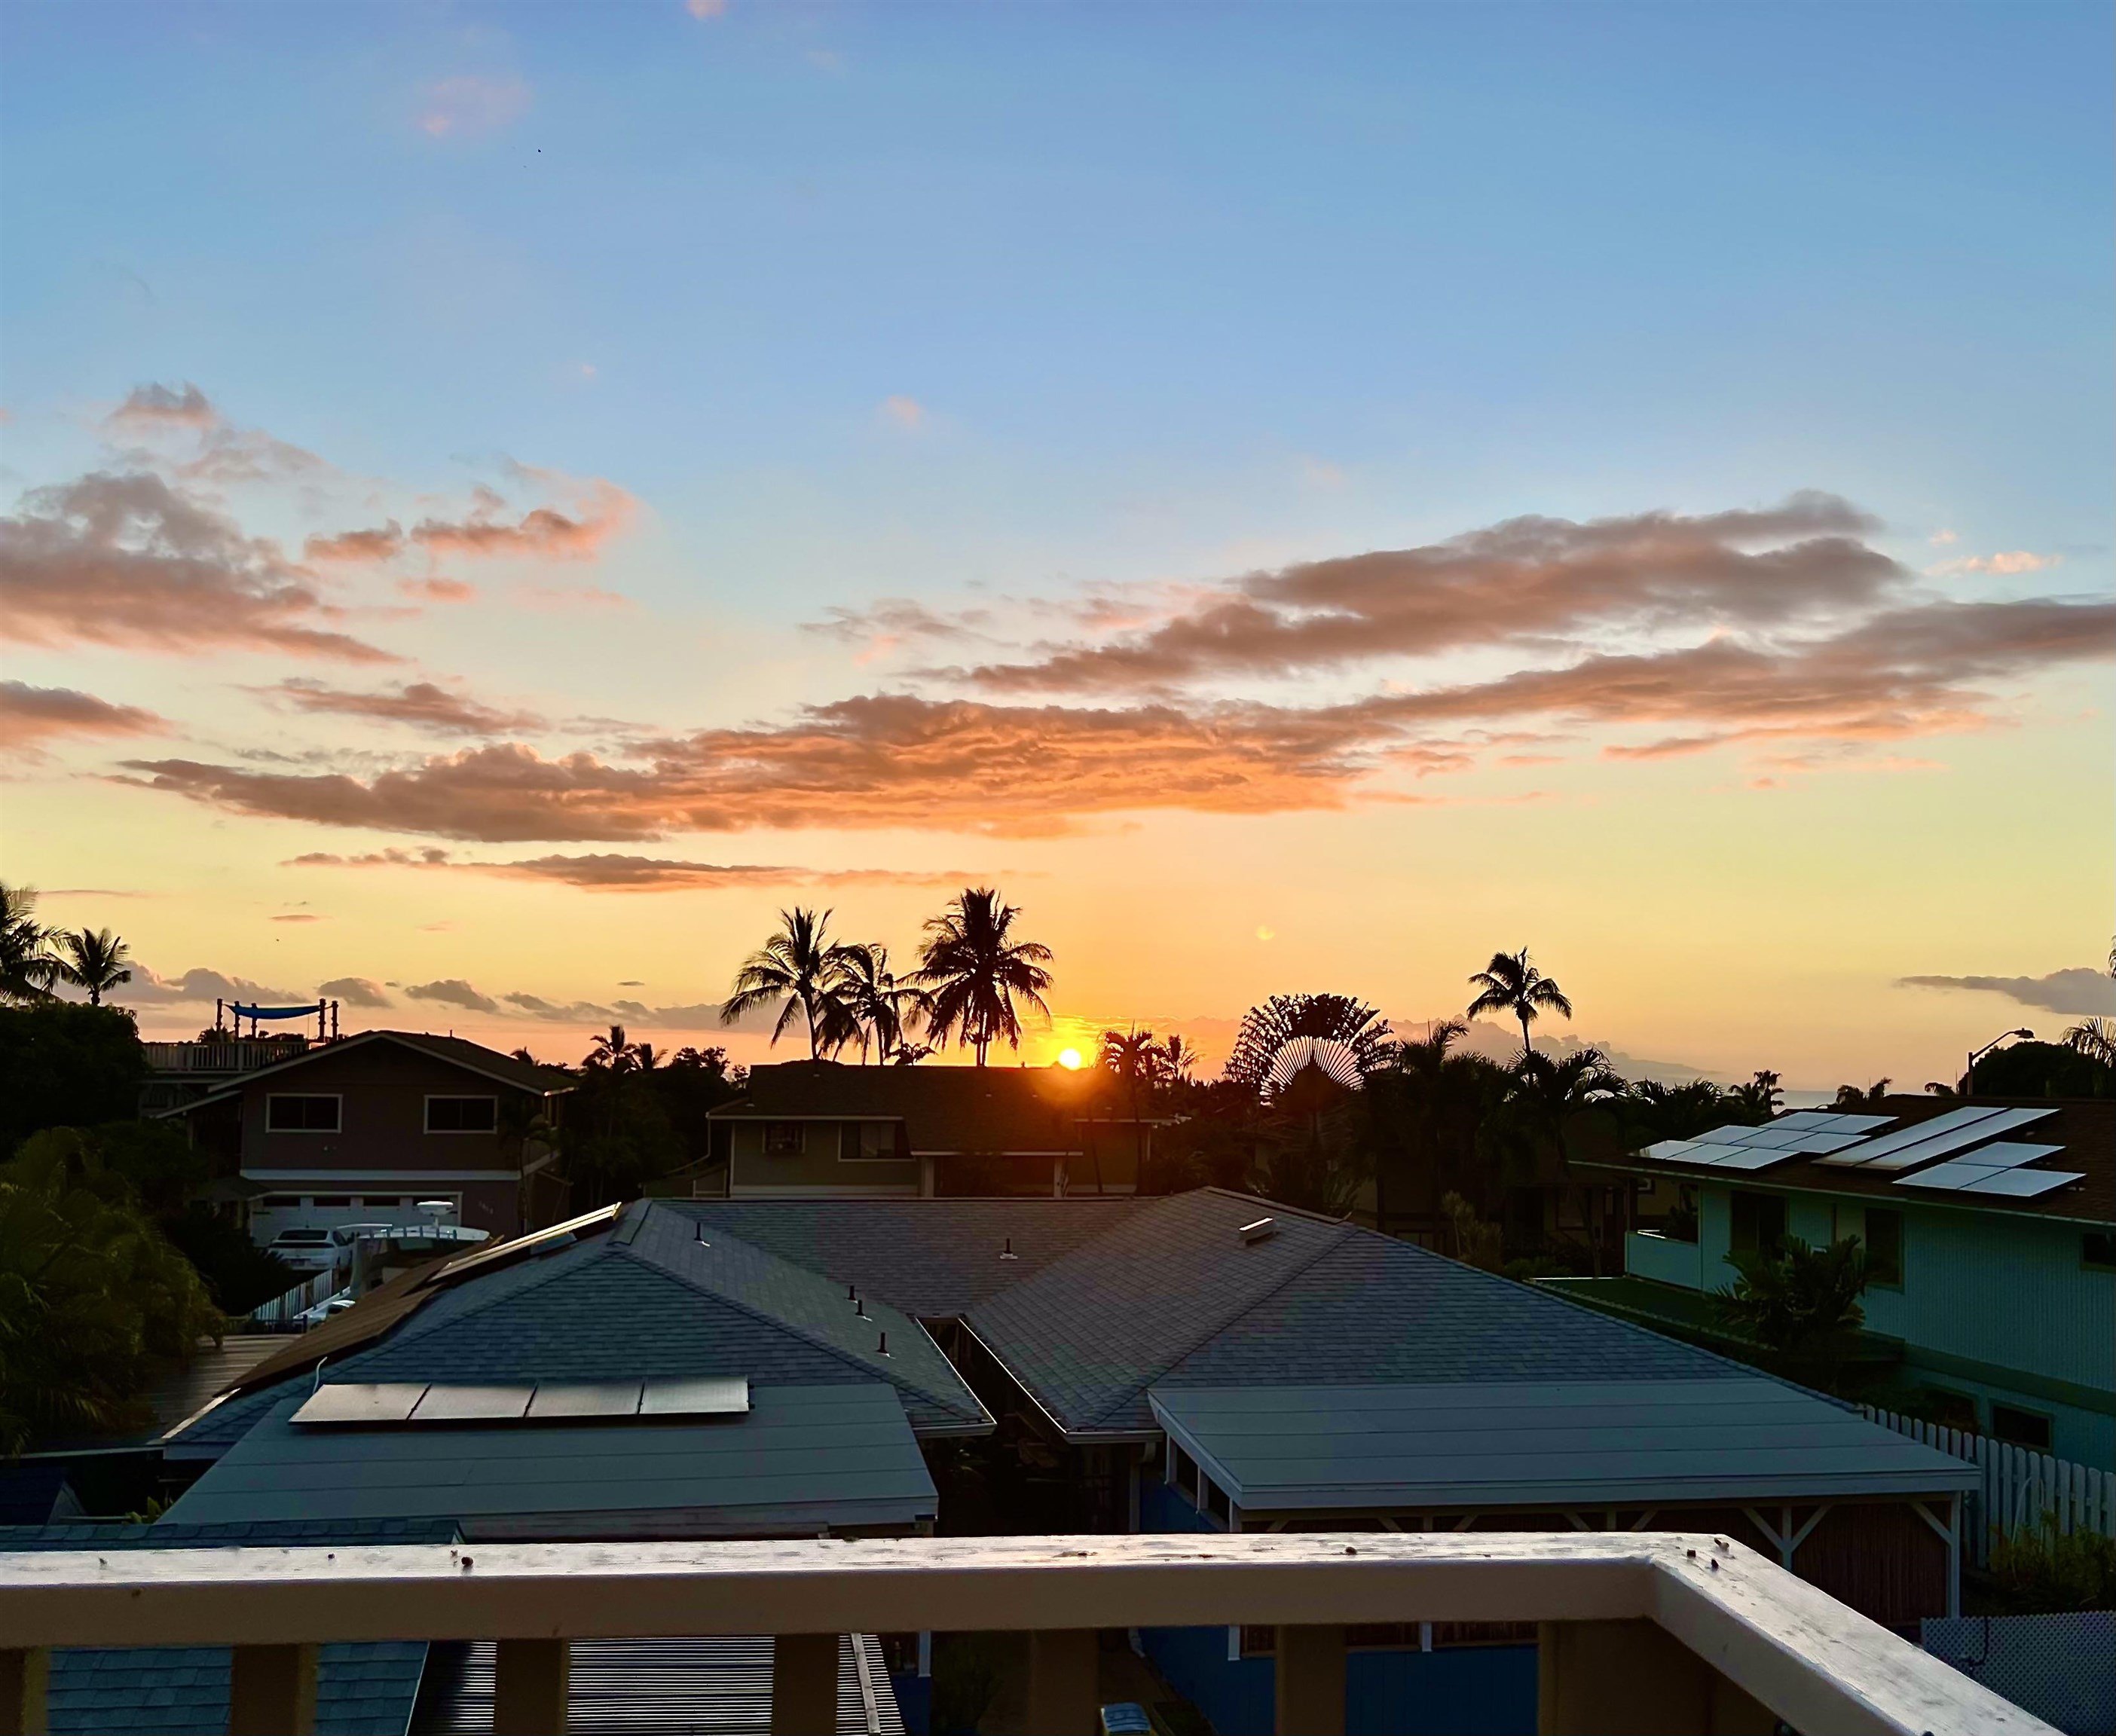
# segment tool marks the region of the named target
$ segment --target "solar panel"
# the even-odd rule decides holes
[[[299,1424],[352,1426],[406,1422],[428,1389],[426,1383],[334,1383],[319,1386],[289,1419]]]
[[[1808,1135],[1792,1149],[1801,1154],[1819,1155],[1835,1152],[1860,1141],[1865,1136],[1857,1131],[1833,1132],[1818,1132]]]
[[[527,1409],[526,1418],[531,1421],[631,1417],[638,1413],[643,1382],[637,1379],[627,1380],[539,1383]]]
[[[1959,1109],[1847,1148],[1842,1153],[1823,1159],[1824,1162],[1843,1164],[1863,1164],[1945,1136],[1973,1128],[2005,1113],[2002,1109],[1986,1106]]]
[[[1698,1142],[1711,1145],[1730,1145],[1747,1143],[1760,1130],[1747,1124],[1722,1125],[1695,1137]]]
[[[2003,1109],[1977,1121],[1907,1146],[1899,1146],[1878,1156],[1870,1156],[1863,1167],[1877,1171],[1897,1171],[1968,1148],[2056,1113],[2055,1109]]]
[[[642,1416],[676,1417],[743,1414],[751,1408],[748,1377],[655,1379],[646,1381],[638,1413]]]
[[[1796,1154],[1782,1150],[1750,1146],[1723,1147],[1723,1155],[1698,1160],[1718,1169],[1744,1172],[1760,1170],[1787,1160]]]
[[[519,1421],[526,1414],[535,1388],[529,1383],[430,1385],[408,1420],[419,1423]]]
[[[2008,1197],[2031,1198],[2084,1178],[2083,1173],[2019,1169],[1990,1172],[1962,1188],[1960,1192]]]
[[[1693,1155],[1699,1148],[1697,1141],[1671,1139],[1659,1141],[1647,1147],[1643,1155],[1649,1159],[1662,1163],[1681,1160],[1695,1161]]]

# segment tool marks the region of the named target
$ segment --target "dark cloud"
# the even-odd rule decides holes
[[[144,966],[134,964],[132,981],[115,991],[114,998],[121,1003],[150,1007],[211,1003],[217,1000],[240,1001],[246,1004],[297,1005],[316,998],[296,990],[271,986],[204,968],[192,969],[175,978],[162,978]]]
[[[154,733],[167,729],[166,721],[150,711],[108,701],[69,688],[39,688],[15,680],[0,681],[0,746],[25,749],[53,737],[69,735],[125,736]]]
[[[453,1006],[480,1013],[495,1014],[503,1010],[498,1003],[480,993],[463,979],[448,979],[404,987],[402,993],[410,999]]]
[[[532,712],[500,710],[429,682],[412,682],[380,691],[352,691],[306,677],[293,677],[269,691],[305,712],[340,714],[398,723],[440,734],[490,736],[545,728],[545,719]]]
[[[261,650],[359,663],[399,660],[331,627],[343,612],[324,602],[307,576],[285,560],[274,543],[246,536],[232,521],[152,474],[99,472],[28,495],[19,513],[0,520],[0,595],[11,635],[20,642],[50,645],[86,643],[170,652],[218,647]]]
[[[2088,967],[2073,967],[2054,971],[2040,977],[1974,976],[1959,976],[1924,975],[1900,978],[1899,985],[1971,990],[1999,994],[2028,1007],[2045,1009],[2058,1014],[2086,1016],[2116,1014],[2116,980],[2104,971]]]
[[[1439,544],[1304,563],[1250,576],[1216,590],[1155,627],[1105,643],[1057,646],[1036,661],[982,666],[967,677],[987,690],[1064,693],[1167,689],[1213,675],[1282,675],[1390,657],[1422,656],[1483,645],[1546,645],[1613,630],[1772,626],[1826,612],[1868,607],[1906,574],[1893,561],[1859,540],[1875,523],[1847,502],[1823,494],[1799,494],[1773,508],[1689,517],[1661,512],[1585,522],[1525,517]]]
[[[318,987],[319,996],[338,1000],[345,1006],[369,1009],[387,1008],[393,1004],[381,985],[371,980],[356,976],[350,976],[322,982]]]

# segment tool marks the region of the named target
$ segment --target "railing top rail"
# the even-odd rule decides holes
[[[1427,1620],[1569,1622],[1651,1619],[1796,1728],[1904,1736],[2045,1732],[2048,1726],[1746,1548],[1708,1534],[1280,1534],[1120,1536],[194,1549],[0,1554],[0,1645],[20,1646],[309,1642],[399,1639],[646,1637],[768,1633],[1336,1624]]]

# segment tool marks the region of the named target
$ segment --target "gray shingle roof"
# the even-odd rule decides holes
[[[47,1692],[48,1727],[53,1736],[74,1736],[74,1733],[147,1733],[161,1736],[217,1736],[228,1729],[232,1651],[225,1646],[124,1649],[59,1649],[52,1652]],[[402,1736],[411,1719],[428,1649],[423,1642],[324,1645],[319,1651],[315,1728],[317,1736]]]
[[[290,1394],[176,1502],[164,1523],[209,1526],[239,1520],[310,1520],[331,1524],[389,1519],[453,1521],[467,1538],[811,1534],[821,1527],[907,1526],[936,1516],[936,1494],[895,1389],[883,1382],[753,1388],[749,1412],[704,1422],[635,1421],[588,1425],[319,1429],[290,1421],[305,1395]]]
[[[924,1320],[959,1317],[983,1299],[1023,1281],[1154,1203],[1153,1200],[1114,1196],[1010,1200],[843,1199],[662,1201],[661,1209],[721,1227],[753,1246],[888,1301]],[[1000,1258],[1010,1242],[1015,1258]]]

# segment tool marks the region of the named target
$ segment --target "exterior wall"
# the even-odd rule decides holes
[[[425,1101],[429,1095],[494,1096],[504,1119],[508,1102],[522,1093],[426,1055],[384,1041],[325,1049],[302,1066],[255,1081],[244,1089],[241,1100],[242,1171],[274,1194],[308,1197],[462,1194],[464,1224],[508,1234],[519,1226],[517,1164],[499,1133],[427,1133]],[[279,1095],[327,1095],[340,1096],[340,1127],[337,1132],[273,1132],[267,1126],[268,1099]],[[351,1213],[326,1210],[315,1222],[350,1221]],[[275,1228],[297,1221],[281,1212]]]
[[[920,1164],[914,1157],[875,1160],[858,1158],[858,1122],[803,1121],[803,1148],[798,1155],[766,1155],[764,1122],[738,1119],[729,1123],[730,1192],[734,1196],[788,1195],[914,1195],[919,1192]]]
[[[2051,1419],[2054,1455],[2097,1467],[2116,1464],[2116,1275],[2083,1264],[2082,1226],[1996,1212],[1981,1212],[1924,1205],[1907,1190],[1902,1201],[1787,1194],[1787,1232],[1819,1246],[1838,1236],[1862,1235],[1868,1208],[1897,1210],[1902,1215],[1902,1277],[1899,1285],[1871,1284],[1861,1300],[1870,1331],[1902,1341],[1907,1371],[1916,1382],[1954,1393],[1976,1403],[1978,1431],[1992,1434],[1994,1403]],[[1697,1248],[1635,1234],[1627,1238],[1626,1271],[1693,1289],[1717,1290],[1730,1281],[1731,1186],[1715,1183],[1700,1187]]]

